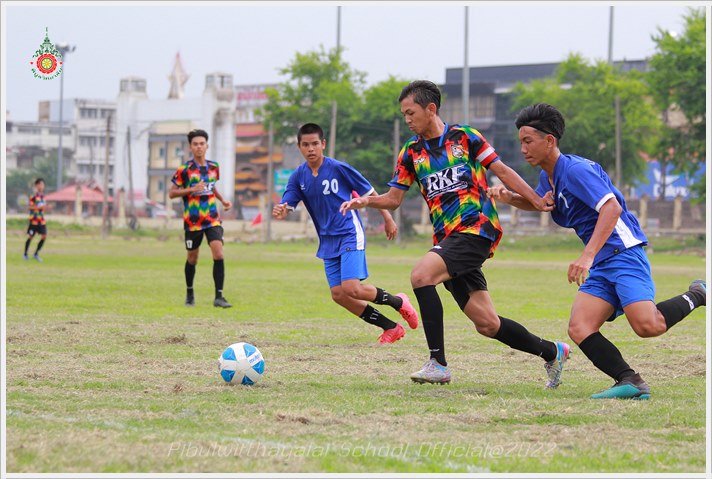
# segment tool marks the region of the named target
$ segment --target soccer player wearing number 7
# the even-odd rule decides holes
[[[389,319],[367,302],[389,306],[398,311],[412,329],[418,326],[418,315],[405,294],[401,293],[394,296],[379,288],[362,282],[368,275],[365,251],[366,240],[361,219],[356,211],[344,216],[338,211],[341,204],[352,196],[352,191],[363,197],[376,193],[370,183],[355,169],[346,163],[324,156],[323,152],[326,142],[322,128],[315,123],[308,123],[299,128],[297,136],[299,149],[305,160],[291,175],[280,203],[273,208],[272,217],[282,220],[302,201],[310,215],[319,238],[319,245],[316,256],[322,258],[332,298],[335,302],[366,322],[384,329],[378,340],[381,344],[396,342],[406,334],[401,325]],[[386,236],[391,241],[397,234],[397,226],[388,212],[383,212]]]
[[[399,155],[395,175],[389,184],[390,190],[383,195],[358,198],[344,203],[340,210],[344,212],[368,206],[380,209],[396,209],[412,184],[417,183],[429,209],[434,232],[432,249],[423,256],[411,271],[411,283],[419,305],[423,327],[430,352],[430,359],[421,370],[410,375],[413,381],[421,383],[449,383],[452,375],[445,359],[442,304],[435,286],[442,282],[480,334],[497,340],[511,347],[544,358],[548,378],[546,387],[555,388],[561,383],[561,371],[569,353],[569,346],[562,342],[551,342],[535,336],[519,323],[498,315],[488,292],[488,286],[481,268],[485,260],[493,255],[502,234],[495,203],[487,198],[486,169],[498,176],[504,183],[527,197],[543,212],[552,209],[526,183],[516,172],[502,162],[494,150],[477,130],[467,125],[447,125],[439,116],[441,94],[436,85],[428,81],[416,81],[404,87],[399,99],[401,111],[408,126],[416,134],[406,142]]]
[[[615,381],[614,386],[590,398],[649,399],[650,387],[626,362],[618,348],[599,332],[602,325],[624,313],[635,333],[644,338],[662,335],[696,308],[706,304],[706,281],[694,280],[685,293],[656,304],[650,264],[643,248],[648,241],[635,217],[628,210],[623,196],[600,165],[588,159],[559,152],[559,142],[564,134],[565,124],[562,114],[553,106],[541,103],[529,106],[520,111],[516,119],[522,153],[529,164],[542,169],[535,193],[555,203],[555,209],[551,212],[553,220],[562,227],[573,228],[585,246],[580,256],[568,266],[568,282],[579,286],[571,311],[568,334],[595,366]],[[533,209],[530,201],[498,185],[489,189],[488,196],[527,210]]]
[[[219,178],[219,164],[205,159],[208,148],[208,134],[204,130],[196,129],[189,132],[187,136],[193,158],[178,168],[172,179],[173,184],[169,193],[169,198],[183,197],[184,215],[185,242],[187,257],[184,269],[187,291],[185,306],[194,306],[195,300],[193,282],[199,255],[199,249],[203,236],[206,236],[213,258],[213,276],[215,287],[215,298],[213,303],[215,307],[228,308],[232,306],[223,296],[224,278],[225,274],[223,248],[223,228],[215,199],[222,203],[226,212],[232,207],[231,201],[225,201],[215,186]]]

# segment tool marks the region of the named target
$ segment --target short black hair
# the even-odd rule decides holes
[[[517,115],[515,122],[517,130],[524,126],[528,126],[538,130],[546,134],[550,134],[556,138],[558,142],[563,136],[565,129],[565,121],[562,114],[554,106],[544,103],[538,103],[523,108]]]
[[[298,131],[297,136],[298,143],[300,143],[303,135],[318,133],[320,141],[325,139],[325,138],[323,129],[318,124],[314,123],[306,123],[300,127]]]
[[[441,92],[435,83],[425,80],[416,80],[404,87],[399,97],[399,103],[403,101],[406,97],[412,96],[414,102],[424,108],[426,108],[429,103],[434,103],[436,106],[436,113],[439,113],[441,101]]]
[[[193,138],[198,137],[204,137],[207,143],[208,139],[208,134],[205,130],[199,129],[192,129],[187,135],[189,143],[191,143]]]
[[[41,177],[37,178],[34,182],[34,185],[37,185],[42,182],[43,183],[45,183],[45,180],[42,178]]]

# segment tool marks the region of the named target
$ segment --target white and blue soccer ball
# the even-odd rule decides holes
[[[228,383],[247,385],[255,384],[262,376],[264,372],[265,366],[264,360],[261,353],[254,345],[243,342],[238,342],[227,347],[218,359],[220,376]]]

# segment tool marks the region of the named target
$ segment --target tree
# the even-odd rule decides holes
[[[326,52],[323,47],[318,51],[299,53],[281,73],[288,79],[275,88],[267,90],[268,100],[262,111],[265,126],[273,122],[276,142],[285,142],[294,138],[299,127],[308,121],[321,124],[328,141],[331,121],[331,104],[334,99],[337,103],[337,138],[335,148],[337,158],[348,162],[356,168],[379,190],[384,190],[393,173],[393,138],[394,120],[401,118],[397,99],[402,89],[408,82],[394,77],[365,88],[365,74],[350,68],[335,49]],[[411,134],[402,124],[399,145]]]
[[[706,156],[706,87],[706,15],[704,9],[690,9],[684,19],[686,28],[680,36],[661,29],[653,37],[657,51],[650,60],[651,71],[647,74],[647,80],[655,102],[663,113],[665,121],[664,132],[655,150],[663,168],[667,161],[673,162],[675,172],[686,174],[689,177],[695,174]],[[704,176],[695,183],[694,195],[704,200],[706,185]],[[680,125],[672,125],[669,118],[678,112],[684,116],[684,123]]]
[[[280,74],[288,76],[287,80],[276,88],[266,90],[268,101],[262,110],[265,126],[273,122],[276,142],[284,142],[295,136],[300,125],[309,122],[318,123],[323,127],[328,139],[328,130],[331,120],[332,101],[336,100],[338,108],[338,125],[337,132],[340,138],[347,138],[350,133],[350,119],[353,113],[360,108],[360,91],[363,89],[365,74],[351,68],[341,57],[341,52],[334,49],[326,52],[322,46],[319,51],[313,51],[305,53],[298,53],[288,66],[280,70]]]
[[[637,71],[623,72],[603,61],[590,64],[578,54],[572,54],[558,66],[553,78],[533,81],[529,86],[518,84],[514,90],[513,110],[518,110],[529,104],[540,102],[550,103],[558,108],[566,118],[566,130],[561,142],[561,151],[574,153],[598,162],[611,174],[615,168],[615,97],[619,96],[622,122],[621,129],[621,181],[627,185],[642,177],[646,168],[641,152],[651,153],[662,125],[657,111],[649,98],[649,92],[642,73]]]

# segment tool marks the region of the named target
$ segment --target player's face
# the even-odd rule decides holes
[[[190,145],[191,152],[195,158],[200,159],[204,158],[206,154],[208,147],[207,141],[204,137],[199,136],[192,138]]]
[[[400,106],[401,112],[408,127],[412,131],[416,134],[421,135],[425,133],[431,128],[434,117],[435,117],[434,110],[435,105],[431,104],[433,108],[424,108],[415,102],[414,101],[412,96],[408,96],[401,101]]]
[[[528,126],[524,126],[519,129],[520,150],[527,162],[534,167],[540,166],[548,157],[553,145],[553,136],[544,134],[534,128]]]
[[[44,192],[45,188],[45,183],[42,181],[35,185],[36,191],[41,194]]]
[[[326,139],[320,139],[318,133],[313,133],[311,134],[303,134],[299,143],[300,152],[308,163],[317,163],[323,159],[323,151],[326,144]]]

